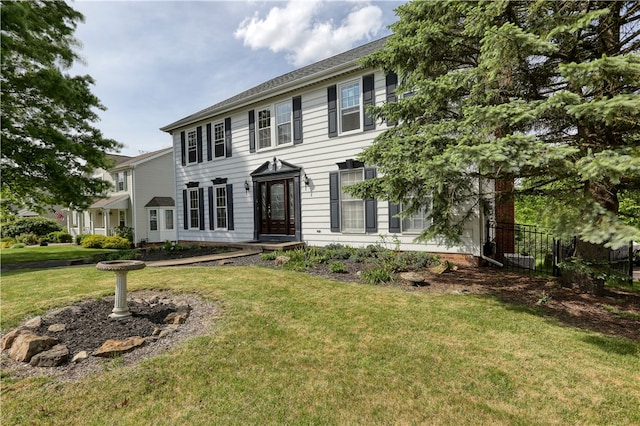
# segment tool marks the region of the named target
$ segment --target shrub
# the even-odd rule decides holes
[[[436,263],[436,258],[433,254],[422,252],[402,252],[394,259],[394,270],[399,271],[410,271],[417,270],[432,266]]]
[[[273,251],[271,252],[265,252],[261,254],[261,260],[266,261],[274,261],[278,255],[278,253],[277,251]]]
[[[71,243],[73,239],[71,235],[64,231],[58,231],[50,233],[45,237],[45,241],[51,242],[54,243]]]
[[[9,248],[13,249],[17,249],[24,248],[27,246],[23,243],[15,243]]]
[[[364,282],[372,285],[385,283],[393,280],[392,271],[390,265],[382,264],[365,271],[362,273],[361,278]]]
[[[102,248],[107,249],[114,249],[125,250],[130,248],[131,242],[127,239],[122,237],[116,236],[109,236],[104,238],[104,240],[102,243]]]
[[[346,267],[343,263],[339,262],[334,262],[329,265],[329,271],[333,273],[344,273],[348,272]]]
[[[1,239],[0,240],[1,247],[2,249],[9,248],[16,243],[15,239],[14,238],[6,237]]]
[[[89,235],[84,235],[81,240],[82,247],[87,248],[102,248],[106,237],[102,235],[91,234]]]
[[[40,243],[40,238],[36,235],[32,233],[24,233],[26,234],[19,235],[16,239],[17,243],[22,243],[26,245],[36,245]]]
[[[3,224],[1,229],[2,237],[17,237],[24,234],[33,234],[40,237],[45,236],[50,233],[62,230],[61,226],[53,219],[37,216],[33,217],[18,217]]]
[[[113,229],[115,236],[118,236],[126,239],[131,243],[133,243],[133,237],[134,239],[133,232],[135,230],[131,227],[123,226],[119,226],[114,228]]]

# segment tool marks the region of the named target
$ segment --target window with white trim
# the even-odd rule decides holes
[[[115,188],[116,192],[126,191],[127,189],[127,179],[128,175],[127,171],[121,171],[113,174],[113,179],[115,183]]]
[[[401,223],[403,233],[419,233],[430,226],[428,216],[428,212],[426,208],[423,208],[413,215],[404,217]]]
[[[188,193],[189,211],[189,219],[190,217],[189,226],[190,229],[199,229],[200,225],[199,220],[200,220],[199,213],[199,207],[201,200],[199,200],[198,188],[193,189],[189,189]]]
[[[119,213],[119,226],[123,227],[126,226],[126,212],[123,210],[119,210],[118,215]]]
[[[149,230],[152,231],[158,231],[158,211],[155,209],[150,209],[149,212]]]
[[[364,180],[364,169],[360,168],[358,169],[348,170],[340,172],[340,208],[341,228],[342,232],[361,233],[365,233],[365,201],[360,198],[355,198],[343,189],[346,187],[355,184]]]
[[[227,211],[228,213],[227,204],[227,194],[226,185],[219,186],[214,186],[214,199],[215,207],[214,205],[215,219],[216,229],[226,229],[228,225],[227,224]]]
[[[260,109],[256,110],[257,114],[257,146],[258,150],[270,148],[285,145],[293,144],[293,110],[292,101],[289,100]]]
[[[225,123],[222,122],[214,124],[213,135],[213,141],[214,145],[213,149],[215,158],[225,157],[225,141],[224,124]]]
[[[339,115],[339,125],[340,133],[345,133],[360,130],[362,125],[361,123],[362,119],[361,88],[361,82],[358,80],[343,84],[338,87]]]
[[[170,209],[164,211],[165,221],[165,229],[168,230],[173,230],[174,228],[174,214],[173,216],[174,211]]]
[[[197,162],[197,134],[195,129],[187,132],[187,156],[189,164]]]

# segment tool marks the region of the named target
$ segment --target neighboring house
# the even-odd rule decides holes
[[[134,243],[176,241],[176,236],[174,195],[175,191],[173,148],[168,148],[132,157],[108,154],[117,164],[110,170],[97,169],[93,176],[109,181],[112,185],[112,189],[105,197],[95,201],[86,212],[71,211],[68,217],[68,229],[72,235],[87,234],[114,235],[115,228],[124,227],[133,228]]]
[[[400,211],[399,206],[372,199],[356,199],[343,191],[342,187],[377,176],[375,165],[364,164],[354,159],[388,126],[372,119],[365,112],[366,106],[395,100],[397,77],[375,70],[361,68],[358,61],[383,46],[384,38],[275,78],[162,128],[173,136],[176,185],[177,240],[187,242],[300,241],[317,246],[338,243],[359,246],[384,242],[392,248],[397,240],[400,249],[481,255],[485,217],[478,211],[478,218],[467,224],[462,246],[447,247],[434,241],[426,244],[412,241],[429,224],[424,213],[402,220],[393,216]]]

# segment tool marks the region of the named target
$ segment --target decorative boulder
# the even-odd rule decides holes
[[[46,351],[41,352],[35,355],[31,358],[30,365],[37,367],[55,367],[63,364],[67,362],[69,357],[69,351],[66,345],[61,344],[57,344],[50,349]]]
[[[411,283],[413,284],[411,285],[418,285],[425,282],[424,276],[416,272],[404,272],[399,274],[400,278]]]
[[[40,336],[28,330],[22,330],[14,339],[9,349],[9,357],[19,362],[29,362],[34,355],[49,349],[58,343],[57,339],[47,336]]]
[[[127,352],[128,352],[138,347],[143,345],[145,342],[144,338],[138,336],[134,336],[128,338],[124,340],[116,340],[110,339],[104,342],[102,346],[96,350],[93,354],[94,356],[107,358]]]

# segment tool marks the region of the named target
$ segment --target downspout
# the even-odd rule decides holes
[[[135,200],[135,165],[131,165],[131,179],[132,179],[130,195],[131,199],[132,212],[133,228],[133,244],[136,245],[138,240],[137,235],[138,226],[137,225],[137,214]]]
[[[481,259],[482,259],[491,263],[499,267],[503,268],[504,266],[503,264],[493,259],[488,257],[483,254],[480,255]]]

